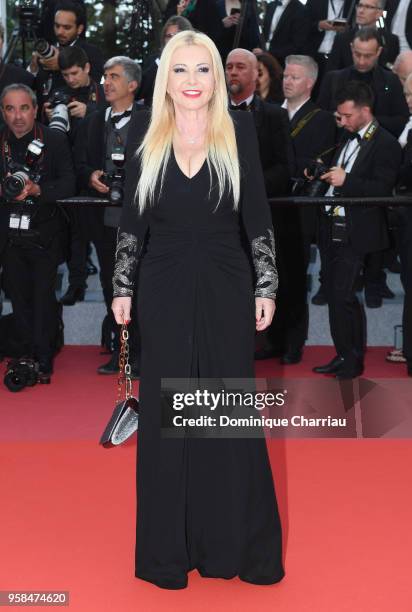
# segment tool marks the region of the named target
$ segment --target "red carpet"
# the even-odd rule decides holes
[[[120,448],[105,451],[96,443],[115,401],[115,378],[95,375],[96,366],[104,360],[96,347],[66,347],[56,361],[56,371],[51,386],[38,386],[13,395],[0,384],[0,484],[2,492],[0,510],[0,538],[2,553],[0,572],[0,590],[70,590],[70,609],[77,611],[223,611],[271,610],[294,612],[388,612],[411,612],[410,551],[412,547],[411,513],[412,499],[411,481],[412,447],[410,440],[305,440],[269,441],[269,448],[284,527],[286,578],[278,585],[259,587],[237,581],[207,580],[192,571],[187,590],[175,592],[164,591],[133,577],[135,504],[134,491],[135,442]],[[407,384],[403,366],[386,365],[383,360],[386,349],[372,349],[368,352],[365,376],[371,377],[397,377]],[[333,349],[309,347],[303,363],[283,370],[288,376],[309,376],[312,365],[328,361]],[[283,372],[274,360],[258,363],[257,376],[280,376]]]

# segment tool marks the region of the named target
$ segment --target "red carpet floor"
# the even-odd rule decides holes
[[[76,611],[223,611],[354,612],[410,612],[412,597],[410,552],[412,548],[412,443],[407,439],[270,440],[268,444],[284,528],[286,578],[278,585],[260,587],[246,584],[236,579],[230,581],[202,579],[195,571],[190,574],[188,589],[176,592],[164,591],[133,577],[135,502],[134,484],[135,442],[113,450],[99,448],[97,441],[115,400],[115,379],[95,375],[96,366],[104,360],[96,347],[66,347],[56,361],[56,371],[51,386],[38,386],[13,395],[0,384],[0,539],[2,553],[0,563],[0,590],[70,590],[70,609]],[[394,377],[406,384],[405,367],[384,365],[385,348],[368,351],[366,377]],[[282,370],[288,376],[309,376],[311,366],[332,357],[331,348],[307,348],[303,364]],[[283,372],[275,361],[258,363],[258,376],[280,376]]]

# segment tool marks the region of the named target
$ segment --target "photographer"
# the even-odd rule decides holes
[[[122,158],[126,151],[128,134],[131,117],[139,108],[135,102],[135,94],[141,80],[141,70],[139,65],[128,57],[119,56],[110,59],[104,66],[104,94],[109,107],[105,110],[99,110],[86,117],[76,139],[74,152],[77,176],[80,189],[89,196],[107,197],[118,205],[107,208],[91,208],[81,211],[85,230],[85,242],[90,241],[95,245],[100,267],[100,278],[112,332],[115,336],[115,349],[109,362],[99,367],[98,372],[102,374],[110,374],[118,371],[119,329],[114,320],[111,308],[113,294],[112,281],[114,269],[114,259],[117,240],[117,229],[120,220],[124,175]],[[131,355],[132,372],[137,376],[137,355]],[[136,334],[133,320],[128,332]],[[136,346],[138,342],[130,341],[130,347]],[[78,287],[69,287],[74,293]]]
[[[1,192],[1,205],[7,212],[6,218],[8,237],[4,258],[5,288],[12,302],[17,340],[21,347],[21,356],[29,355],[38,361],[40,374],[51,374],[57,333],[58,309],[55,294],[57,267],[62,258],[62,239],[63,223],[55,203],[57,199],[73,196],[75,192],[75,180],[70,149],[66,138],[35,121],[37,106],[34,92],[24,84],[14,84],[5,88],[0,97],[0,103],[5,125],[0,132],[1,161],[0,170]]]
[[[103,56],[99,48],[87,42],[81,37],[85,30],[86,24],[86,18],[85,7],[81,4],[68,0],[64,0],[57,5],[54,20],[54,31],[56,42],[42,40],[37,43],[37,51],[34,51],[28,69],[36,78],[35,86],[37,91],[40,105],[49,97],[51,91],[66,85],[60,71],[58,60],[61,48],[70,47],[78,47],[84,50],[90,62],[90,77],[99,84],[103,73]]]
[[[90,76],[90,64],[84,50],[79,47],[66,47],[59,52],[58,62],[60,70],[65,82],[65,86],[52,91],[48,101],[44,103],[43,110],[51,127],[68,133],[71,143],[74,144],[76,132],[82,120],[88,114],[100,108],[106,108],[106,103],[102,86],[94,82]]]
[[[328,302],[330,330],[337,354],[330,363],[313,368],[316,373],[333,374],[340,380],[351,379],[361,375],[363,371],[366,334],[364,326],[364,313],[356,295],[356,281],[363,266],[366,255],[386,249],[388,242],[387,227],[384,210],[378,207],[361,205],[346,207],[327,204],[320,208],[320,243],[324,253],[323,266],[324,281]],[[371,88],[365,83],[350,81],[336,95],[337,109],[345,135],[336,153],[329,170],[319,177],[329,185],[325,196],[360,197],[375,197],[390,196],[396,183],[401,161],[401,149],[396,139],[380,125],[373,115],[374,97]]]

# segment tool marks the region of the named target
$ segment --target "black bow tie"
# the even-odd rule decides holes
[[[356,133],[349,133],[348,136],[348,140],[355,140],[355,139],[359,142],[361,141],[361,137],[359,133],[355,132]]]
[[[240,103],[242,104],[236,105],[231,103],[230,106],[230,110],[238,110],[247,111],[249,107],[247,103],[245,102]]]
[[[115,127],[117,123],[118,123],[123,119],[129,117],[132,113],[131,109],[124,112],[124,113],[113,116],[111,114],[110,119],[110,120],[113,126]]]

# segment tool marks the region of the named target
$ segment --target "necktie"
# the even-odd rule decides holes
[[[114,128],[115,126],[116,128],[116,124],[118,124],[121,120],[130,116],[132,112],[131,110],[128,110],[124,112],[124,113],[113,116],[111,114],[110,119],[110,120]]]
[[[359,133],[357,132],[353,133],[349,133],[348,138],[350,140],[355,140],[355,139],[359,142],[361,141],[361,137]]]
[[[231,103],[230,106],[230,110],[239,110],[246,111],[248,110],[248,106],[246,102],[242,102],[241,104],[237,105]]]

